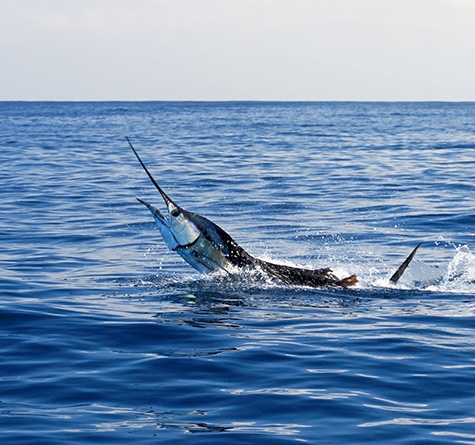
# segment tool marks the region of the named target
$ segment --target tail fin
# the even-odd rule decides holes
[[[393,283],[397,283],[412,260],[416,252],[422,243],[422,242],[417,245],[406,259],[402,264],[392,276],[389,280]]]

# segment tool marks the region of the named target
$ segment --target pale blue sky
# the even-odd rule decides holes
[[[391,100],[475,100],[475,0],[69,0],[0,0],[0,100]]]

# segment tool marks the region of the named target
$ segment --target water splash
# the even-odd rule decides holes
[[[412,290],[475,294],[475,256],[468,245],[458,246],[451,244],[455,253],[450,257],[447,265],[439,263],[435,265],[426,263],[423,259],[415,259],[401,281],[396,284],[391,283],[389,279],[396,267],[388,268],[384,263],[380,262],[370,266],[364,258],[346,258],[343,262],[338,262],[333,266],[333,270],[336,275],[342,277],[347,276],[351,273],[356,273],[360,282],[354,288],[368,290],[382,288],[405,290]],[[232,275],[222,272],[205,275],[190,274],[185,276],[152,277],[146,280],[151,285],[161,288],[165,287],[202,289],[209,288],[216,290],[239,291],[248,292],[253,290],[264,291],[280,290],[289,287],[257,271],[240,271]],[[313,264],[299,263],[275,260],[272,256],[266,253],[263,259],[295,267],[314,268],[318,267]]]
[[[475,294],[475,256],[471,251],[468,245],[455,246],[455,255],[448,264],[446,273],[441,277],[437,283],[431,284],[425,288],[428,290],[442,292],[450,292]]]

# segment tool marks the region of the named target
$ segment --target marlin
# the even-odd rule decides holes
[[[233,239],[230,235],[217,225],[205,217],[186,210],[175,203],[157,183],[141,159],[128,137],[126,137],[130,147],[153,184],[159,192],[165,203],[168,212],[166,216],[156,207],[139,198],[136,199],[148,208],[152,214],[164,240],[169,249],[179,254],[187,263],[200,272],[207,273],[220,270],[232,274],[244,269],[258,271],[285,284],[292,285],[314,287],[336,286],[347,287],[355,285],[358,281],[355,274],[340,280],[330,268],[314,269],[306,269],[272,263],[252,256]],[[390,280],[396,283],[412,259],[419,244]]]

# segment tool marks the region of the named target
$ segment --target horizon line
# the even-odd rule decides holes
[[[87,99],[83,100],[69,99],[47,99],[43,100],[39,99],[10,99],[4,100],[0,99],[0,103],[112,103],[134,103],[132,102],[141,103],[475,103],[475,100],[439,100],[435,99],[425,100],[418,99],[410,100],[356,100],[352,99],[348,100],[339,99],[325,100],[313,100],[307,99],[303,100],[259,99],[175,99],[109,99]]]

